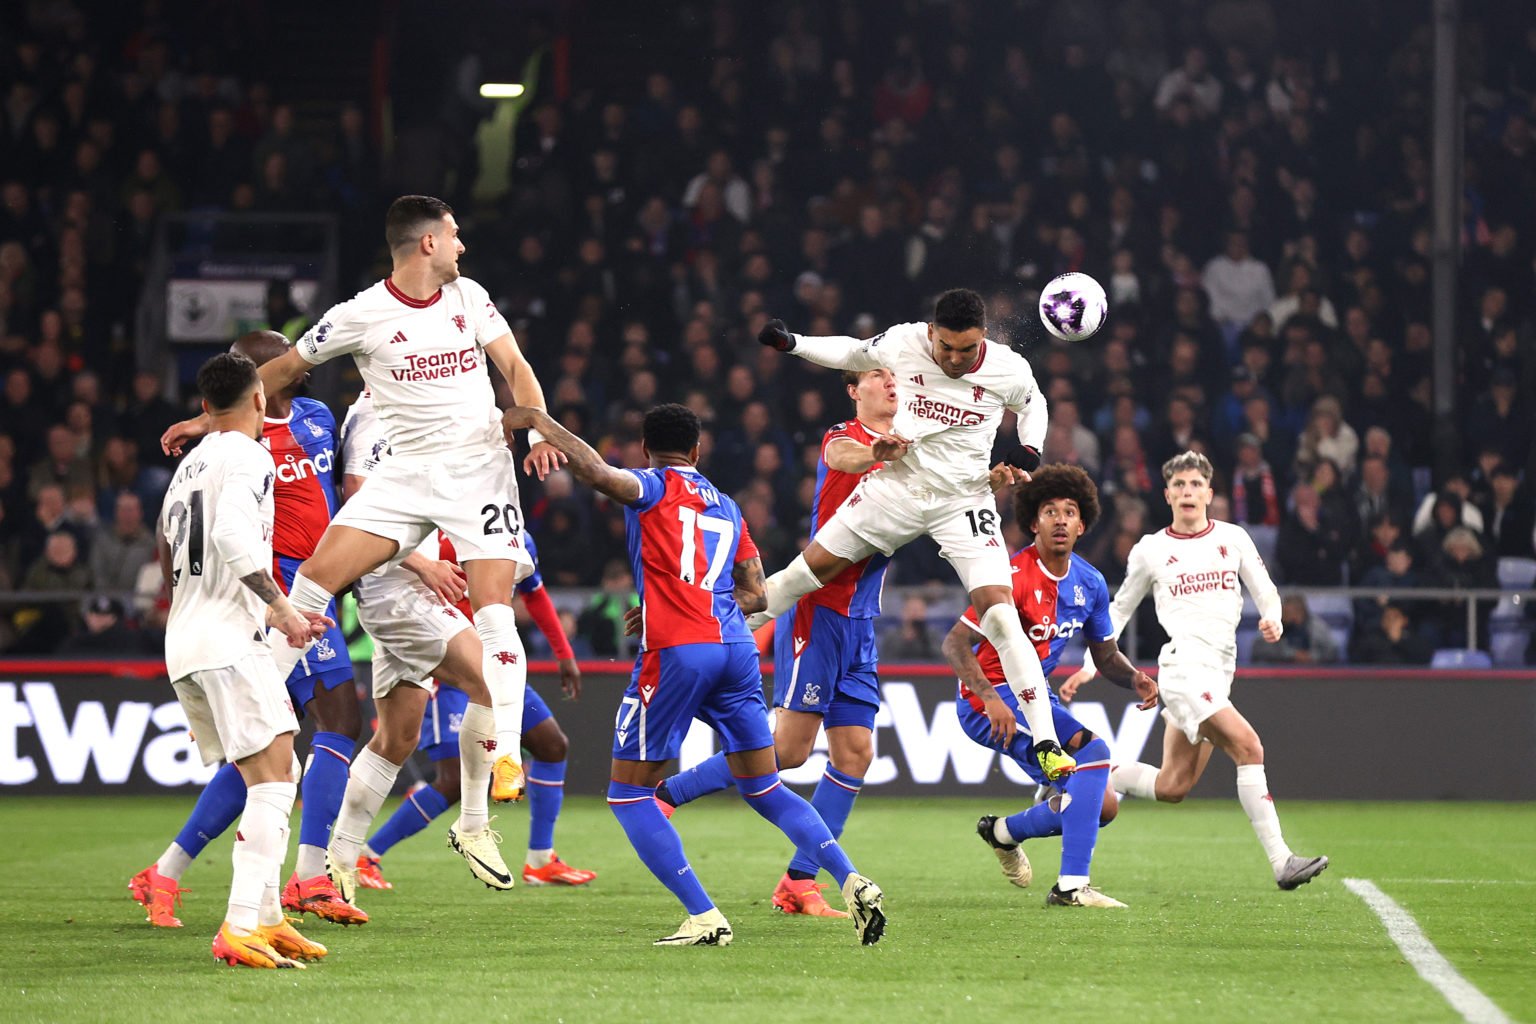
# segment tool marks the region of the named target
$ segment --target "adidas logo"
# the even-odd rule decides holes
[[[390,344],[398,344],[407,342],[407,338],[403,331],[397,331],[390,340]]]
[[[914,384],[923,387],[924,381],[922,373],[909,378],[909,381]]]
[[[1170,565],[1175,564],[1178,560],[1176,556],[1170,555],[1165,565]]]

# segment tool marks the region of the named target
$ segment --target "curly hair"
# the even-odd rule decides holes
[[[690,408],[674,403],[653,406],[644,416],[642,431],[644,443],[651,452],[687,455],[699,441],[702,423]]]
[[[1085,531],[1092,528],[1099,518],[1101,511],[1097,488],[1088,473],[1078,466],[1066,464],[1054,464],[1041,467],[1032,474],[1032,479],[1017,490],[1015,501],[1016,520],[1020,528],[1029,533],[1041,505],[1064,497],[1076,503]]]

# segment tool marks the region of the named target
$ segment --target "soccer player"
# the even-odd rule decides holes
[[[419,832],[457,801],[459,790],[459,724],[469,701],[464,690],[442,682],[431,691],[418,746],[436,766],[434,782],[412,793],[376,833],[361,848],[355,860],[358,887],[387,890],[394,887],[383,878],[379,859],[396,843]],[[544,702],[533,689],[527,689],[522,722],[522,742],[533,758],[529,771],[530,837],[522,876],[526,884],[587,884],[597,873],[563,863],[553,849],[554,828],[562,805],[568,740]],[[349,408],[343,426],[344,493],[350,499],[374,471],[389,445],[369,394],[364,394]],[[537,571],[537,551],[531,533],[523,536],[536,571],[517,584],[517,590],[530,614],[550,642],[558,660],[563,689],[570,698],[580,697],[580,671],[554,606]],[[464,617],[462,628],[468,629],[471,612],[467,597],[457,597],[457,558],[450,541],[438,534],[426,543],[438,542],[437,566],[448,566],[454,588],[445,595]]]
[[[883,893],[872,881],[859,874],[812,806],[782,785],[778,777],[756,647],[743,616],[744,608],[763,608],[761,562],[737,506],[698,472],[700,424],[694,413],[680,405],[660,405],[646,412],[642,443],[651,467],[641,470],[618,470],[540,410],[516,408],[507,412],[508,429],[531,425],[568,457],[574,477],[625,506],[631,564],[642,606],[642,648],[617,714],[608,802],[642,861],[684,905],[689,915],[677,932],[657,941],[657,945],[726,945],[733,930],[703,888],[684,855],[681,840],[655,800],[655,790],[695,716],[719,732],[737,788],[752,809],[770,821],[838,881],[861,944],[877,943],[884,929]]]
[[[1098,520],[1100,509],[1096,487],[1081,467],[1057,464],[1040,468],[1014,498],[1017,522],[1034,536],[1034,542],[1013,556],[1012,601],[1028,638],[1037,646],[1044,673],[1051,673],[1070,638],[1086,629],[1089,646],[1111,680],[1136,692],[1143,710],[1157,705],[1158,684],[1133,667],[1118,650],[1109,616],[1109,595],[1103,575],[1073,553],[1076,542]],[[983,816],[976,827],[980,837],[993,848],[1009,881],[1021,887],[1029,885],[1033,872],[1020,844],[1026,839],[1062,835],[1060,876],[1046,897],[1046,905],[1113,908],[1126,906],[1090,885],[1090,865],[1099,827],[1115,817],[1117,800],[1108,785],[1110,748],[1064,709],[1053,692],[1050,697],[1056,727],[1078,764],[1054,798],[1011,816]],[[943,641],[944,654],[961,679],[956,707],[962,728],[972,740],[1014,759],[1037,782],[1046,784],[1045,775],[1028,754],[1033,743],[1014,696],[1007,687],[995,647],[979,631],[975,609],[968,609]]]
[[[264,386],[279,391],[306,373],[309,367],[341,355],[352,355],[384,422],[393,453],[367,487],[346,503],[295,576],[289,596],[297,609],[317,612],[329,606],[337,592],[387,562],[413,552],[435,528],[448,535],[464,560],[478,642],[473,665],[454,676],[470,697],[461,732],[461,789],[459,818],[449,831],[449,842],[477,878],[496,889],[514,884],[488,827],[487,785],[496,801],[521,799],[524,783],[518,757],[526,667],[510,602],[514,585],[532,569],[523,545],[514,458],[504,436],[485,362],[494,361],[520,404],[544,407],[540,385],[484,288],[459,274],[458,260],[465,250],[450,206],[430,196],[404,196],[391,203],[384,227],[394,266],[389,277],[328,311],[288,353],[261,366]],[[372,787],[393,781],[400,767],[370,746],[354,760],[350,775],[366,774]],[[533,434],[524,469],[542,476],[559,464],[560,454]],[[161,443],[171,453],[208,428],[201,418],[172,425]],[[410,623],[399,621],[401,639],[412,642]]]
[[[302,808],[296,869],[283,891],[284,908],[345,925],[366,923],[367,915],[340,898],[325,872],[324,857],[329,831],[339,809],[361,721],[352,668],[344,635],[333,625],[287,676],[287,689],[293,706],[314,718],[317,727],[302,778]],[[275,462],[273,546],[274,575],[286,593],[301,561],[310,555],[336,509],[334,470],[337,449],[335,419],[324,403],[296,395],[302,380],[269,397],[260,441]],[[237,769],[226,762],[206,786],[184,826],[156,863],[145,868],[130,881],[130,893],[144,906],[151,925],[181,927],[174,913],[182,892],[179,883],[184,871],[209,843],[235,822],[245,804],[245,786]],[[251,359],[258,367],[290,350],[288,340],[272,331],[255,331],[241,336],[230,349]],[[334,603],[323,614],[335,621]]]
[[[167,670],[205,763],[233,762],[245,782],[246,798],[233,846],[233,875],[226,917],[212,943],[213,956],[233,966],[294,967],[326,955],[326,947],[303,938],[285,919],[278,896],[296,787],[292,735],[298,731],[297,719],[263,631],[265,626],[297,650],[335,624],[319,613],[296,610],[271,576],[274,464],[260,443],[267,400],[254,364],[241,354],[223,353],[205,363],[196,380],[209,421],[208,437],[178,465],[163,503],[157,540],[158,555],[171,597],[166,640]]]
[[[830,761],[810,800],[834,836],[840,838],[873,757],[873,729],[880,702],[874,620],[878,614],[887,556],[876,553],[844,570],[828,585],[807,595],[774,623],[774,747],[780,770],[801,766],[812,751],[819,729],[825,724]],[[834,425],[823,437],[813,504],[812,538],[864,476],[905,452],[904,444],[888,436],[897,404],[893,373],[882,369],[844,372],[845,389],[855,405],[855,419]],[[773,893],[773,905],[783,913],[842,918],[848,914],[828,905],[816,880],[818,863],[798,850]],[[672,807],[733,785],[730,767],[723,752],[660,784],[658,798]]]
[[[1285,842],[1267,782],[1260,737],[1229,699],[1236,661],[1236,629],[1242,613],[1241,580],[1260,609],[1259,634],[1267,642],[1276,643],[1283,633],[1279,595],[1249,535],[1240,526],[1208,519],[1213,467],[1207,456],[1190,450],[1169,460],[1162,467],[1166,498],[1173,511],[1173,525],[1140,539],[1129,555],[1126,578],[1110,607],[1116,637],[1151,589],[1159,623],[1170,638],[1159,653],[1159,679],[1166,725],[1161,769],[1142,763],[1116,765],[1110,776],[1115,789],[1131,796],[1180,803],[1202,774],[1216,746],[1236,763],[1238,797],[1267,856],[1276,882],[1282,890],[1294,890],[1327,868],[1329,858],[1296,856]],[[1069,700],[1096,672],[1092,659],[1063,685],[1062,696]]]
[[[801,598],[829,584],[849,567],[877,553],[888,555],[925,532],[935,540],[967,590],[983,633],[992,641],[1036,744],[1032,755],[1052,782],[1071,772],[1074,761],[1059,745],[1038,657],[1025,636],[1012,606],[1010,565],[1000,534],[987,464],[1004,410],[1015,412],[1021,449],[1014,457],[1021,482],[1037,465],[1047,426],[1047,405],[1026,359],[985,337],[985,307],[979,294],[967,289],[952,289],[937,298],[931,323],[901,323],[865,341],[843,337],[813,337],[791,334],[780,319],[769,321],[758,336],[763,344],[825,366],[854,371],[887,368],[894,374],[899,399],[891,433],[910,448],[896,464],[864,478],[800,556],[767,580],[768,608],[748,621],[753,629],[791,609]]]

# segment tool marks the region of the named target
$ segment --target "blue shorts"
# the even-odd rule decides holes
[[[697,718],[719,733],[726,754],[773,747],[757,649],[752,643],[708,644],[700,643],[643,652],[638,659],[616,715],[612,757],[618,760],[659,762],[676,758],[693,719]]]
[[[801,602],[777,620],[774,642],[775,669],[773,702],[776,707],[823,716],[823,727],[858,726],[873,730],[880,703],[878,680],[878,657],[873,620],[847,617],[831,609]]]
[[[1019,728],[1010,744],[1004,744],[991,738],[991,726],[985,714],[973,708],[967,698],[961,696],[956,699],[957,713],[962,729],[970,739],[981,745],[1000,752],[1016,761],[1036,783],[1042,785],[1050,784],[1029,752],[1034,740],[1019,716]],[[1052,701],[1053,721],[1059,738],[1064,745],[1072,736],[1087,729],[1060,704]]]
[[[327,607],[325,614],[336,624],[310,648],[292,671],[286,683],[288,692],[297,713],[302,717],[304,707],[313,699],[318,687],[328,691],[355,678],[345,637],[340,626],[334,599]],[[285,593],[291,589],[293,579],[303,560],[275,554],[274,559],[278,567]]]
[[[458,757],[460,728],[465,710],[469,703],[468,695],[457,687],[438,683],[426,708],[417,749],[426,754],[429,760],[434,762]],[[552,712],[532,687],[526,687],[521,732],[526,734],[539,724],[553,717]]]

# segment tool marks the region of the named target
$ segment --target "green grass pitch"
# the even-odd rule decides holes
[[[676,816],[693,864],[736,930],[732,948],[654,949],[648,944],[681,921],[681,908],[641,867],[600,799],[571,798],[560,824],[560,849],[570,862],[601,872],[588,889],[485,890],[444,845],[445,820],[397,848],[384,862],[397,890],[359,895],[373,922],[347,930],[309,919],[302,930],[330,946],[331,956],[302,973],[230,969],[211,960],[208,943],[222,916],[230,868],[228,839],[216,842],[187,874],[182,931],[153,930],[126,894],[126,879],[160,852],[191,804],[182,798],[4,798],[0,861],[9,884],[0,890],[0,1021],[30,1021],[413,1020],[616,1022],[1044,1020],[1115,1021],[1455,1021],[1458,1015],[1401,958],[1376,917],[1341,885],[1344,877],[1371,878],[1408,910],[1451,963],[1515,1020],[1536,1020],[1536,816],[1529,805],[1281,803],[1287,838],[1297,850],[1330,854],[1330,871],[1293,894],[1278,892],[1237,802],[1211,799],[1168,808],[1128,801],[1098,846],[1094,883],[1131,905],[1128,911],[1045,909],[1059,849],[1055,840],[1028,844],[1037,880],[1028,891],[1008,886],[972,827],[981,813],[1014,809],[978,800],[865,798],[856,809],[846,840],[856,864],[885,888],[890,925],[880,946],[860,949],[847,922],[782,917],[767,899],[789,853],[778,834],[737,802],[715,796]],[[528,811],[522,806],[500,812],[508,862],[520,862]]]

